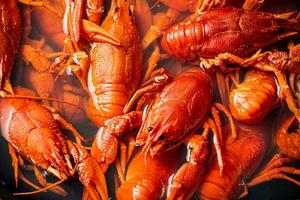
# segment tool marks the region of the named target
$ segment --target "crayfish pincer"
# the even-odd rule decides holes
[[[40,169],[44,170],[61,180],[53,184],[50,184],[43,180],[41,175],[36,174],[38,182],[46,188],[39,189],[33,192],[17,193],[15,195],[26,195],[35,194],[49,189],[53,189],[58,187],[57,185],[62,182],[78,173],[79,179],[89,193],[92,199],[96,200],[101,199],[107,199],[107,191],[105,178],[98,163],[91,157],[86,148],[67,139],[62,133],[59,125],[71,131],[78,141],[83,139],[77,131],[57,113],[50,107],[46,107],[34,101],[25,98],[24,96],[21,98],[10,96],[2,99],[0,105],[1,127],[2,136],[6,139],[9,144],[9,151],[11,155],[15,174],[16,186],[18,183],[18,177],[27,182],[25,176],[20,173],[19,166],[23,164],[19,158],[25,159],[32,163],[36,171]],[[32,96],[32,91],[22,88],[15,88],[16,94]],[[61,189],[56,192],[62,194]],[[72,164],[72,160],[74,161],[75,165]]]
[[[217,9],[193,16],[189,19],[175,25],[165,32],[161,41],[162,48],[169,54],[181,59],[187,60],[191,60],[197,57],[206,58],[206,59],[215,57],[222,53],[230,53],[240,57],[246,56],[255,52],[259,49],[264,48],[276,42],[295,35],[299,32],[300,29],[296,22],[298,18],[292,19],[287,19],[286,15],[274,15],[258,11],[248,11],[238,8],[227,8]]]

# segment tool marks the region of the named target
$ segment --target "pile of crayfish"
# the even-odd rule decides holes
[[[13,182],[17,188],[12,191],[14,198],[47,198],[95,200],[117,199],[122,200],[147,200],[160,199],[175,200],[202,199],[217,200],[250,198],[248,191],[254,186],[280,178],[300,187],[300,18],[300,2],[292,0],[283,1],[275,0],[83,0],[2,0],[0,38],[2,42],[0,46],[0,122],[3,144],[1,150],[9,152],[10,158],[5,161],[12,164],[14,181],[2,176],[3,182]],[[75,196],[71,196],[73,183],[80,183]],[[8,173],[8,169],[1,167],[1,171]]]

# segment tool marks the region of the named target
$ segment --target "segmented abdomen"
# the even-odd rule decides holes
[[[89,105],[95,107],[95,109],[90,109],[90,113],[94,111],[93,116],[100,119],[94,122],[103,127],[104,120],[123,114],[123,108],[131,96],[138,86],[141,76],[141,70],[138,56],[136,51],[121,47],[117,47],[107,44],[96,43],[90,53],[91,61],[91,65],[88,77],[88,85],[91,95],[92,103]]]
[[[169,29],[163,36],[161,42],[162,48],[169,54],[173,55],[178,58],[186,60],[191,60],[195,58],[199,49],[201,49],[204,39],[203,24],[200,20],[200,18],[197,18],[197,19],[185,21],[178,24]]]
[[[128,169],[126,175],[126,180],[118,189],[116,193],[118,200],[148,200],[159,199],[164,196],[167,191],[167,186],[169,177],[175,172],[178,162],[177,156],[180,152],[179,150],[175,150],[152,157],[150,154],[144,155],[144,152],[140,151],[134,157],[129,164]]]
[[[233,142],[231,141],[230,134],[230,128],[227,124],[223,132],[226,138],[226,143],[224,146],[224,151],[222,152],[224,165],[223,175],[221,177],[215,153],[207,169],[202,183],[199,188],[198,193],[201,199],[217,200],[224,199],[237,199],[239,195],[245,187],[243,185],[243,181],[246,181],[257,169],[264,157],[268,146],[268,137],[266,132],[265,134],[264,127],[239,125],[237,130],[238,138]]]
[[[252,70],[247,72],[244,82],[236,86],[238,88],[231,90],[229,97],[229,107],[232,114],[236,119],[240,121],[245,123],[254,124],[258,123],[263,120],[266,115],[271,111],[277,101],[278,97],[277,92],[277,87],[276,83],[272,74],[256,70]]]

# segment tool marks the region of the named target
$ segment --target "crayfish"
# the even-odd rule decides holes
[[[91,157],[86,149],[80,145],[69,140],[61,133],[58,121],[64,127],[70,130],[79,141],[83,139],[77,131],[57,113],[50,107],[45,107],[34,101],[26,99],[26,97],[20,98],[12,96],[2,99],[0,104],[1,122],[1,128],[2,136],[6,139],[9,144],[9,148],[15,173],[16,185],[18,185],[19,163],[23,163],[18,158],[17,154],[30,162],[35,166],[44,170],[61,180],[49,186],[43,180],[41,174],[36,177],[45,188],[32,192],[18,193],[15,195],[25,195],[38,193],[51,188],[64,181],[69,177],[74,176],[77,170],[79,179],[89,193],[92,199],[108,199],[105,178],[97,162]],[[16,88],[16,95],[24,95],[33,96],[32,92],[22,88]],[[73,166],[71,160],[71,156],[76,164]],[[25,179],[22,175],[23,180]]]
[[[218,173],[218,165],[216,157],[212,158],[202,183],[199,188],[198,194],[201,199],[236,199],[240,196],[244,196],[247,192],[246,187],[250,187],[260,183],[275,179],[285,179],[299,185],[298,181],[283,174],[284,173],[299,175],[299,170],[289,167],[281,166],[285,163],[291,163],[291,158],[283,157],[276,153],[266,166],[255,175],[255,172],[262,162],[270,143],[267,138],[272,134],[266,132],[266,123],[262,126],[249,126],[240,124],[237,129],[238,139],[233,142],[227,139],[230,132],[229,126],[225,127],[224,134],[226,141],[223,152],[224,166],[224,176],[220,177]]]
[[[233,139],[236,138],[234,125],[231,117],[227,110],[220,104],[213,104],[212,81],[210,75],[203,70],[195,67],[191,67],[183,72],[172,81],[164,86],[162,90],[158,93],[151,86],[147,90],[137,91],[137,95],[133,95],[132,100],[126,105],[125,109],[130,109],[138,98],[148,92],[152,92],[157,93],[155,98],[145,109],[143,118],[141,111],[133,111],[123,115],[113,118],[107,122],[107,126],[100,128],[92,147],[92,155],[96,157],[104,172],[106,171],[110,163],[114,162],[117,156],[118,139],[141,124],[140,129],[136,138],[136,144],[143,145],[143,149],[146,155],[149,151],[153,157],[178,147],[187,140],[188,145],[191,149],[190,163],[184,165],[173,179],[174,182],[178,182],[189,188],[181,194],[181,187],[171,189],[172,193],[170,199],[176,199],[176,195],[188,196],[192,195],[195,188],[189,186],[199,184],[201,176],[198,170],[205,168],[205,161],[208,157],[208,134],[211,129],[214,134],[214,144],[216,148],[221,174],[223,169],[222,156],[220,145],[221,129],[221,122],[218,113],[218,108],[228,116],[232,126]],[[190,176],[195,179],[191,184],[184,180],[180,181],[186,171],[193,171]],[[191,136],[200,126],[204,126],[204,132],[203,136]],[[212,113],[214,120],[208,117],[209,112]],[[141,102],[145,102],[141,98]],[[144,104],[139,102],[138,104]]]
[[[165,32],[162,38],[161,43],[163,50],[169,54],[184,60],[192,60],[198,56],[202,58],[213,58],[222,53],[230,53],[242,57],[246,56],[260,49],[268,46],[276,42],[298,34],[299,28],[294,21],[290,21],[286,19],[266,13],[258,11],[247,11],[237,8],[222,8],[220,9],[212,10],[195,16],[190,19],[175,25]]]

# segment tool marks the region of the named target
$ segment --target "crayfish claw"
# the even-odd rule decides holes
[[[193,135],[189,140],[188,147],[188,151],[187,160],[188,162],[181,166],[174,176],[170,178],[167,195],[167,200],[184,199],[189,199],[195,192],[197,187],[200,183],[203,177],[209,155],[209,143],[206,136],[200,135]]]
[[[81,183],[84,185],[84,191],[82,199],[104,200],[108,199],[108,194],[106,184],[105,176],[97,162],[96,162],[91,156],[84,161],[84,163],[80,163],[78,167],[78,172]]]
[[[85,148],[79,145],[72,143],[69,144],[69,148],[70,153],[75,161],[78,162],[76,169],[79,177],[80,182],[81,182],[84,187],[84,193],[82,199],[86,199],[86,200],[90,199],[97,200],[104,200],[108,199],[108,195],[105,177],[103,172],[96,160],[91,156]]]
[[[120,44],[120,40],[115,37],[101,27],[87,20],[82,20],[82,24],[83,32],[88,36],[90,40],[98,42],[102,42],[117,46],[121,45]]]

